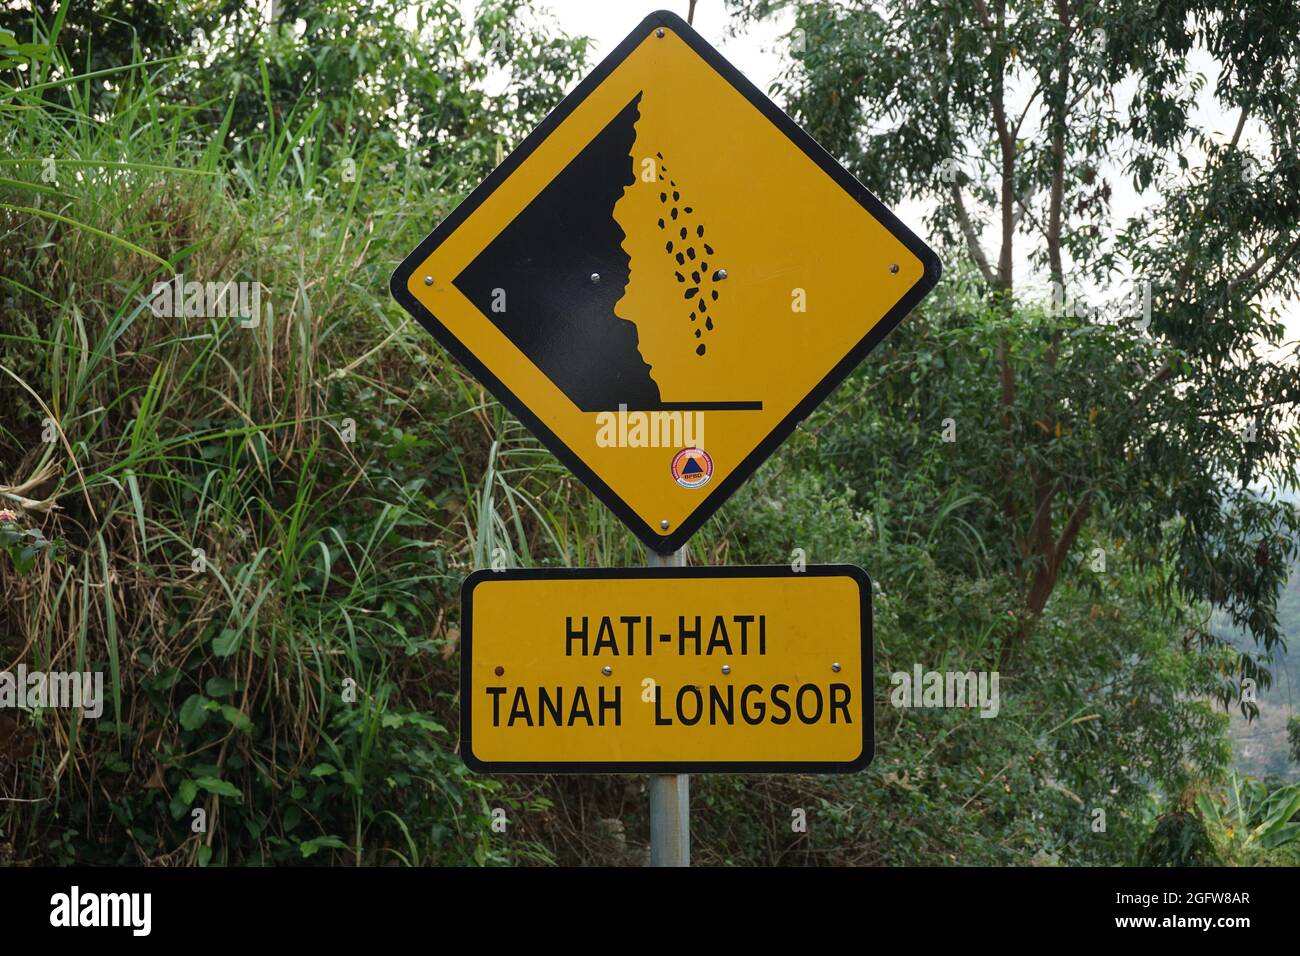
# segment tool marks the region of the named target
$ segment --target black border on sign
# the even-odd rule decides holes
[[[676,14],[659,10],[649,15],[564,99],[518,147],[402,261],[390,279],[390,293],[412,315],[597,496],[639,538],[656,551],[667,553],[680,549],[699,528],[782,443],[827,396],[891,332],[940,279],[941,265],[936,254],[799,126]],[[899,301],[677,528],[666,534],[641,519],[605,482],[410,293],[407,286],[413,272],[550,134],[621,63],[653,29],[663,26],[672,30],[924,264],[923,276]]]
[[[469,769],[483,773],[657,773],[852,773],[867,768],[874,756],[874,669],[871,603],[872,585],[864,569],[854,565],[808,565],[804,571],[795,571],[787,566],[680,567],[665,568],[547,568],[475,571],[467,577],[462,587],[461,653],[460,754]],[[482,761],[473,754],[471,737],[473,701],[471,678],[474,642],[473,625],[473,592],[483,581],[596,579],[600,580],[712,578],[787,578],[791,577],[849,577],[858,585],[860,597],[862,685],[864,694],[862,727],[863,743],[861,754],[852,761],[730,761],[550,762]]]

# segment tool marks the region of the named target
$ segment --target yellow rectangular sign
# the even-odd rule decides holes
[[[461,753],[469,768],[492,772],[852,772],[866,767],[874,754],[870,582],[860,567],[824,564],[798,571],[782,567],[599,569],[542,569],[474,572],[463,586]]]

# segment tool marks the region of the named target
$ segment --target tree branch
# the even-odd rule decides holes
[[[1197,413],[1199,418],[1208,419],[1212,418],[1216,419],[1223,418],[1256,412],[1283,405],[1300,405],[1300,399],[1294,398],[1280,398],[1238,408],[1203,411]]]
[[[987,283],[991,286],[996,284],[996,277],[980,244],[979,239],[965,206],[959,186],[954,182],[951,187],[958,221],[972,256],[981,274]]]
[[[1244,128],[1248,115],[1248,111],[1247,107],[1243,106],[1233,135],[1229,145],[1229,149],[1235,149],[1237,146]]]
[[[1240,275],[1228,281],[1228,288],[1232,290],[1253,278],[1264,265],[1271,259],[1278,255],[1278,262],[1265,279],[1260,285],[1260,289],[1265,288],[1276,274],[1279,269],[1284,266],[1300,247],[1300,233],[1287,249],[1279,254],[1276,250],[1267,250],[1249,267]]]
[[[1021,210],[1014,216],[1014,223],[1018,228],[1022,219],[1027,216],[1034,227],[1041,233],[1045,233],[1045,229],[1033,213],[1029,205],[1038,188],[1036,183],[1031,183],[1030,187],[1025,194],[1017,197],[1017,203]]]
[[[1050,270],[1054,283],[1064,286],[1064,271],[1061,245],[1065,160],[1066,104],[1070,83],[1069,41],[1072,34],[1068,13],[1068,0],[1057,0],[1057,13],[1062,32],[1057,58],[1057,77],[1051,105],[1051,148],[1053,164],[1050,192],[1047,229],[1045,235]]]
[[[1043,88],[1041,84],[1036,87],[1021,114],[1017,120],[1012,130],[1012,134],[1013,138],[1017,137],[1020,129],[1033,103]]]
[[[1179,273],[1175,285],[1175,294],[1181,296],[1190,280],[1200,247],[1199,243],[1193,243],[1182,268]],[[1248,114],[1247,108],[1243,106],[1232,138],[1229,144],[1229,149],[1237,149]],[[1208,216],[1209,208],[1202,208],[1196,219],[1203,221]]]
[[[1040,615],[1055,588],[1061,566],[1073,545],[1090,510],[1092,496],[1087,491],[1070,515],[1060,537],[1045,557],[1044,563],[1036,572],[1026,598],[1026,608],[1035,619]]]

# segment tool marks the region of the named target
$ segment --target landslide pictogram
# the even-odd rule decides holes
[[[664,362],[675,365],[678,353],[693,362],[706,381],[712,334],[719,329],[720,284],[727,275],[716,261],[712,237],[663,160],[663,153],[642,143],[638,128],[642,96],[639,92],[453,280],[454,285],[582,411],[749,409],[762,407],[759,402],[700,400],[689,391],[692,380],[677,373],[672,389],[664,389]],[[681,348],[650,356],[646,334],[665,324],[681,324]],[[662,239],[666,262],[655,262],[628,249],[642,249],[651,232]],[[658,206],[656,222],[644,217],[641,204],[627,202],[637,189]],[[673,304],[665,310],[653,289],[675,281]],[[647,161],[655,164],[648,182],[637,175]],[[643,230],[646,236],[629,237],[629,230]]]
[[[628,281],[629,258],[620,245],[624,236],[612,212],[624,189],[635,181],[631,157],[640,94],[630,101],[530,204],[454,279],[454,285],[583,411],[617,410],[621,403],[633,409],[654,409],[661,405],[659,390],[639,352],[636,326],[615,314],[615,303],[622,297]]]

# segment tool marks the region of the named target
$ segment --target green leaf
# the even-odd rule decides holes
[[[67,224],[118,245],[129,251],[152,260],[168,270],[172,269],[170,264],[153,253],[135,244],[89,224],[48,210],[18,205],[4,204],[4,207],[13,211]]]
[[[316,766],[310,771],[310,775],[321,778],[337,773],[337,768],[326,762],[322,762]]]
[[[1300,838],[1300,824],[1294,823],[1287,823],[1276,829],[1271,829],[1260,838],[1259,844],[1266,849],[1273,849],[1293,842]]]
[[[300,849],[303,857],[307,859],[323,848],[348,849],[347,844],[335,836],[321,836],[300,844]]]
[[[213,653],[219,657],[229,657],[237,650],[241,642],[241,635],[239,631],[227,628],[222,630],[220,634],[213,639],[212,646]]]
[[[199,694],[192,694],[184,703],[180,710],[179,719],[184,730],[193,731],[198,729],[207,721],[209,700]]]
[[[246,732],[251,732],[252,728],[252,724],[249,716],[233,706],[229,705],[221,705],[221,712],[223,717],[237,729]]]
[[[446,733],[447,729],[439,723],[423,714],[408,714],[407,722],[424,730],[435,733]]]
[[[109,770],[115,773],[126,773],[130,771],[130,766],[119,754],[109,752],[104,759],[104,766]]]
[[[1202,792],[1196,796],[1195,801],[1196,805],[1205,819],[1214,821],[1221,824],[1220,814],[1217,806],[1211,797],[1207,794]]]
[[[232,678],[218,676],[211,678],[206,682],[205,689],[208,696],[214,698],[220,698],[228,696],[236,690],[236,683]]]
[[[187,805],[191,805],[197,795],[197,786],[192,779],[186,778],[180,784],[178,794],[182,802]]]
[[[176,667],[172,667],[163,670],[157,679],[152,682],[151,686],[156,690],[167,690],[176,685],[180,680],[182,676],[182,671]]]
[[[1253,832],[1256,837],[1269,837],[1277,833],[1285,832],[1289,820],[1300,811],[1300,784],[1283,788],[1271,795],[1275,808],[1258,828]]]
[[[195,779],[195,784],[206,791],[222,796],[242,800],[242,793],[232,784],[214,777],[205,776]]]

